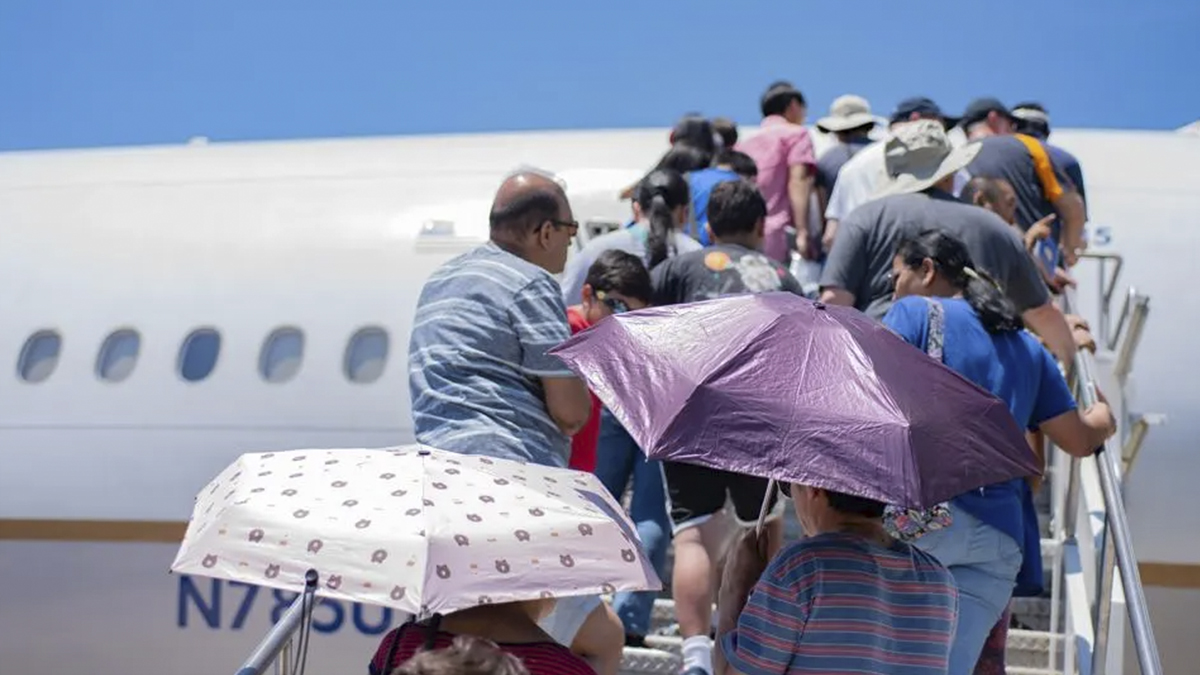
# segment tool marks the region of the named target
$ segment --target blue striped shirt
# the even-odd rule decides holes
[[[430,276],[419,298],[409,345],[409,381],[417,441],[448,451],[521,460],[544,465],[566,466],[571,442],[549,416],[540,377],[574,377],[559,359],[546,351],[570,337],[560,286],[547,271],[490,243],[449,261]]]
[[[933,556],[898,541],[887,549],[854,535],[829,533],[799,541],[783,549],[769,565],[752,592],[734,630],[722,636],[721,645],[729,665],[747,675],[816,674],[945,675],[957,619],[957,594],[951,574]]]

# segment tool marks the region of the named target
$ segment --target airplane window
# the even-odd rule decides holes
[[[127,378],[134,370],[140,350],[140,335],[132,329],[120,329],[111,333],[104,341],[97,357],[96,370],[98,377],[103,380],[111,382],[120,382]]]
[[[303,356],[304,342],[303,332],[295,328],[286,327],[274,330],[265,341],[260,354],[259,363],[260,374],[264,380],[274,383],[284,382],[294,377],[300,368]]]
[[[389,336],[384,329],[377,327],[366,327],[357,331],[350,340],[346,349],[344,363],[345,376],[351,381],[358,383],[372,383],[383,374],[389,350]]]
[[[181,377],[190,382],[200,381],[209,376],[214,369],[219,355],[221,340],[220,334],[216,330],[209,328],[195,329],[186,339],[180,351],[178,367]]]
[[[39,383],[45,380],[52,374],[56,367],[59,359],[62,342],[60,334],[52,330],[42,330],[36,332],[28,338],[23,347],[18,360],[17,368],[20,378],[29,383]]]

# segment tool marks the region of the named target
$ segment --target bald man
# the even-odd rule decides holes
[[[448,451],[504,458],[566,468],[571,438],[589,419],[591,403],[586,384],[546,351],[570,337],[561,287],[552,275],[563,271],[571,241],[578,229],[564,190],[552,179],[533,171],[512,175],[499,187],[490,214],[490,242],[445,263],[429,277],[418,300],[409,347],[409,382],[417,441]],[[617,673],[625,634],[619,619],[595,596],[562,598],[542,626],[551,636],[591,661],[601,675]]]

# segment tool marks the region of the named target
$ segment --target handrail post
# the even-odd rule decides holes
[[[1096,585],[1097,589],[1097,598],[1094,611],[1093,624],[1096,628],[1093,657],[1093,675],[1104,675],[1107,668],[1107,655],[1110,630],[1115,563],[1114,538],[1111,533],[1111,524],[1106,510],[1104,525],[1104,534],[1101,545],[1101,566]]]
[[[1149,309],[1149,298],[1144,295],[1136,294],[1132,289],[1126,301],[1131,305],[1129,311],[1129,322],[1125,337],[1121,344],[1113,369],[1113,373],[1119,383],[1124,383],[1132,369],[1133,358],[1141,339]]]
[[[1079,256],[1083,258],[1094,259],[1098,261],[1098,282],[1099,322],[1098,330],[1099,344],[1106,345],[1110,350],[1115,343],[1116,337],[1110,323],[1111,303],[1123,266],[1123,258],[1120,254],[1113,252],[1101,252],[1085,251]],[[1108,264],[1110,260],[1115,264],[1111,277],[1107,276]],[[1069,303],[1074,306],[1074,302]]]
[[[294,634],[304,627],[304,623],[309,617],[314,604],[318,578],[315,570],[309,570],[306,575],[305,587],[266,636],[256,647],[251,655],[237,671],[235,675],[262,675],[271,664],[286,650],[290,652],[290,643]]]

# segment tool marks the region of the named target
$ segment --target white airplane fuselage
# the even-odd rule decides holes
[[[271,590],[167,574],[195,493],[242,452],[310,447],[372,447],[412,441],[406,354],[411,317],[422,282],[437,265],[485,240],[490,196],[505,173],[525,163],[562,174],[579,221],[621,222],[630,209],[615,196],[666,149],[667,131],[658,129],[232,144],[0,154],[0,364],[0,543],[0,675],[20,675],[80,668],[99,673],[196,675],[234,671],[291,597]],[[1200,514],[1179,512],[1168,491],[1184,499],[1200,460],[1184,452],[1200,431],[1200,388],[1187,374],[1198,372],[1189,333],[1200,304],[1188,283],[1200,233],[1200,139],[1159,132],[1061,132],[1055,139],[1080,157],[1088,183],[1093,248],[1115,248],[1127,257],[1122,279],[1153,296],[1154,314],[1137,358],[1137,409],[1171,414],[1169,426],[1153,429],[1127,492],[1142,562],[1200,564]],[[316,611],[311,672],[360,672],[393,616],[389,610],[325,601]],[[263,344],[279,328],[303,335],[298,370],[280,382],[263,378],[272,361]],[[363,328],[388,338],[381,371],[352,382],[360,364],[347,348]],[[187,338],[197,329],[215,331],[220,341],[211,372],[193,382],[180,375],[205,355],[188,353]],[[105,338],[121,330],[137,333],[138,349],[122,380],[110,374]],[[31,336],[57,335],[57,356],[52,364],[33,348]],[[1095,306],[1094,281],[1084,262],[1079,275],[1086,311]],[[1196,646],[1162,644],[1165,654]],[[1164,643],[1171,630],[1155,624]]]

